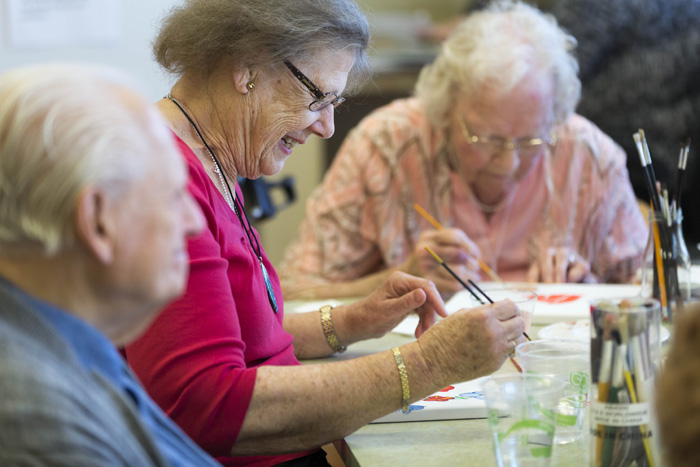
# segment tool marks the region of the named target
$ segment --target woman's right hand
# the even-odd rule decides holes
[[[520,311],[512,301],[504,300],[496,303],[458,311],[447,318],[428,329],[418,341],[426,365],[438,372],[435,376],[435,380],[451,383],[469,380],[492,373],[500,368],[506,359],[513,351],[516,344],[522,342],[526,324]]]
[[[480,269],[478,261],[481,255],[478,247],[462,230],[454,228],[447,228],[440,230],[429,230],[422,232],[412,255],[403,264],[399,269],[410,274],[426,278],[433,282],[440,292],[456,292],[463,289],[462,285],[443,267],[436,260],[426,249],[427,246],[432,250],[465,282],[469,279],[476,281],[480,280]]]

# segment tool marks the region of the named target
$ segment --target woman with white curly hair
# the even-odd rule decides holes
[[[286,298],[362,295],[396,269],[429,278],[445,293],[462,288],[424,249],[428,245],[463,278],[480,279],[479,259],[505,280],[553,282],[629,282],[639,264],[648,232],[630,185],[623,151],[594,125],[574,112],[580,96],[577,61],[572,53],[576,41],[558,27],[554,18],[520,2],[497,2],[465,19],[444,44],[435,62],[422,70],[412,98],[398,100],[370,114],[350,133],[321,185],[310,198],[298,240],[290,247],[281,268]],[[437,230],[413,209],[417,202],[445,228]]]

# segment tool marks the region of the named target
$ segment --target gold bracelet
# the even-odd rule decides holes
[[[331,311],[334,307],[331,305],[325,305],[320,308],[322,329],[327,342],[334,352],[341,353],[346,350],[346,346],[341,344],[335,332],[331,316]]]
[[[392,352],[399,372],[402,390],[402,409],[403,413],[409,413],[410,395],[410,391],[407,372],[402,356],[400,349],[396,347],[392,349]]]

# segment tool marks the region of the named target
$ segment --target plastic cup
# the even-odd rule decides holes
[[[563,386],[561,382],[551,377],[543,376],[515,374],[494,375],[483,383],[483,393],[487,408],[489,425],[491,430],[496,461],[499,467],[547,467],[550,463],[556,426],[555,421],[556,409]]]
[[[516,348],[516,352],[520,360],[524,373],[530,374],[553,377],[565,385],[557,408],[557,434],[555,440],[555,444],[564,444],[580,440],[584,433],[584,419],[589,400],[590,376],[590,346],[588,342],[584,342],[568,340],[536,340],[519,344]]]

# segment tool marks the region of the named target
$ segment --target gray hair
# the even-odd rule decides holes
[[[579,100],[581,85],[578,76],[578,64],[572,53],[576,43],[575,39],[559,28],[553,16],[546,14],[527,4],[505,0],[492,3],[487,9],[472,14],[459,25],[443,45],[441,51],[433,64],[423,69],[416,84],[415,95],[425,103],[428,116],[437,127],[445,127],[448,123],[448,112],[452,107],[456,93],[463,93],[468,96],[485,90],[507,94],[525,77],[533,73],[549,73],[554,79],[554,116],[558,124],[564,121],[574,112]]]
[[[178,77],[191,73],[206,78],[210,77],[217,68],[227,63],[233,63],[237,66],[251,68],[269,65],[277,67],[285,60],[313,60],[318,52],[327,51],[332,53],[344,50],[355,52],[355,62],[348,78],[347,91],[355,89],[369,77],[369,62],[366,55],[369,39],[369,26],[366,18],[353,0],[292,0],[284,2],[277,0],[186,0],[183,5],[172,9],[163,22],[159,33],[154,42],[153,49],[156,60],[162,67]]]
[[[133,88],[129,79],[113,69],[83,65],[51,64],[20,68],[0,74],[0,254],[40,254],[52,256],[74,245],[75,235],[72,218],[79,194],[86,185],[96,184],[109,196],[119,196],[128,185],[140,177],[147,165],[144,156],[148,138],[140,127],[139,118],[119,101],[125,87]]]

